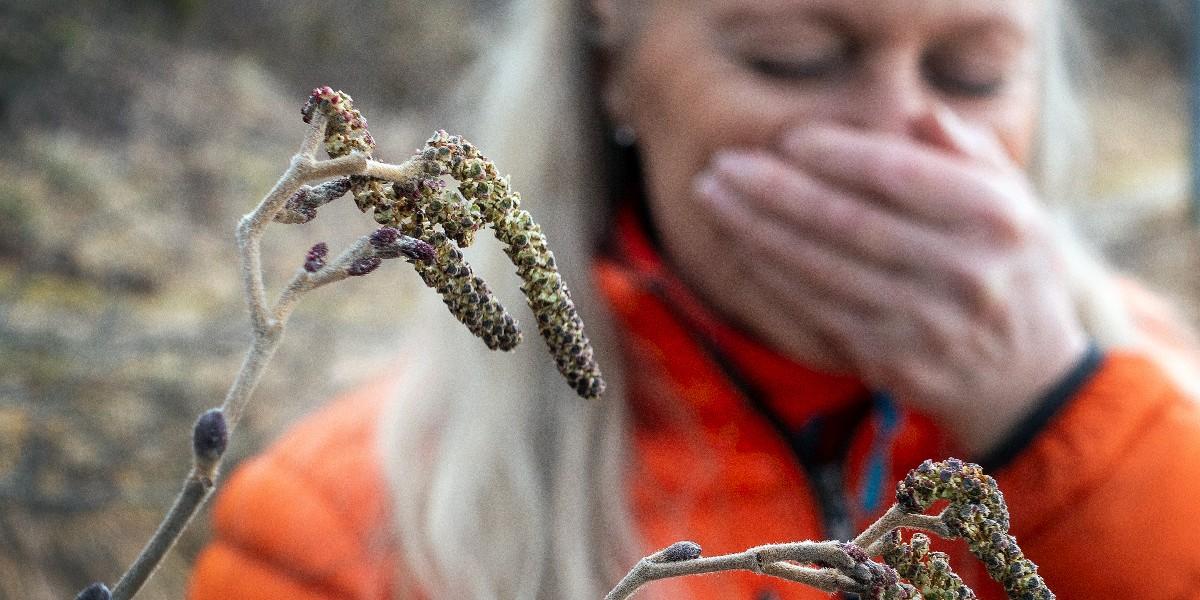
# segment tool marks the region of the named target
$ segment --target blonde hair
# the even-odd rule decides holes
[[[474,126],[463,132],[512,177],[512,184],[546,233],[597,352],[609,386],[605,398],[595,403],[578,399],[556,371],[535,330],[525,325],[525,341],[512,353],[490,352],[452,319],[409,350],[424,357],[404,372],[420,371],[419,376],[407,379],[383,422],[381,440],[395,498],[395,520],[405,562],[403,579],[417,578],[426,596],[469,599],[601,597],[639,556],[626,500],[624,468],[627,444],[619,354],[609,347],[616,337],[590,283],[588,268],[605,211],[597,157],[602,150],[589,104],[583,2],[519,0],[512,6],[514,34],[495,36],[500,43],[463,88],[483,107]],[[512,270],[496,247],[466,253],[518,319],[525,309]],[[413,308],[415,313],[439,314],[432,305]]]
[[[513,177],[512,182],[543,227],[582,313],[610,387],[603,401],[588,403],[573,396],[533,334],[513,353],[492,353],[446,316],[445,326],[411,341],[404,382],[382,423],[381,445],[394,494],[395,520],[404,562],[401,584],[414,581],[427,597],[475,599],[577,598],[600,597],[641,555],[626,497],[624,466],[629,447],[617,333],[590,283],[588,268],[605,220],[607,187],[599,160],[604,143],[590,69],[588,16],[581,0],[515,0],[508,29],[464,89],[479,101],[478,125],[463,132]],[[1043,118],[1032,176],[1045,198],[1068,198],[1074,158],[1080,156],[1083,130],[1067,71],[1069,21],[1058,0],[1046,0]],[[1100,262],[1089,258],[1082,244],[1072,243],[1072,277],[1081,313],[1092,335],[1106,345],[1131,343],[1136,333]],[[507,306],[519,315],[523,300],[513,292],[511,273],[494,247],[467,256],[491,280]],[[412,311],[422,315],[439,314],[436,299]]]

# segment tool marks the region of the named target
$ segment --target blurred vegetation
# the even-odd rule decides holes
[[[0,598],[44,599],[69,597],[90,580],[116,578],[145,542],[187,473],[191,422],[201,410],[219,404],[249,342],[232,238],[234,220],[253,206],[282,172],[305,131],[298,109],[314,85],[330,84],[355,94],[384,150],[416,148],[436,127],[452,127],[453,82],[476,51],[482,2],[376,3],[354,0],[297,7],[276,2],[219,0],[127,1],[9,0],[0,4],[0,188],[0,548]],[[396,335],[367,318],[384,296],[389,310],[402,310],[407,296],[422,287],[410,273],[392,272],[314,295],[301,307],[231,451],[234,459],[261,446],[300,413],[389,364]],[[267,239],[267,273],[291,274],[312,242],[327,240],[336,248],[375,226],[348,203],[322,210],[322,219],[301,227],[276,229]],[[192,559],[206,535],[203,515],[144,593],[149,597],[179,597]]]
[[[375,3],[359,0],[299,5],[261,0],[81,0],[3,0],[0,8],[0,227],[0,599],[67,598],[90,580],[114,578],[140,549],[180,484],[189,460],[187,433],[198,412],[219,403],[249,341],[233,253],[232,224],[274,183],[304,133],[297,109],[311,87],[324,83],[352,92],[386,153],[414,148],[436,127],[456,129],[454,83],[505,4],[478,0]],[[1101,123],[1098,151],[1108,174],[1096,192],[1103,209],[1085,226],[1102,235],[1115,261],[1149,276],[1195,315],[1197,239],[1182,217],[1180,179],[1186,174],[1183,88],[1178,81],[1182,28],[1168,17],[1184,3],[1159,0],[1157,13],[1140,1],[1087,3],[1087,18],[1109,32],[1101,40],[1119,74],[1090,108]],[[395,335],[368,318],[386,296],[388,310],[402,310],[407,294],[421,292],[410,272],[346,283],[314,295],[303,303],[231,450],[234,459],[259,447],[303,411],[390,363]],[[309,245],[325,239],[336,248],[372,225],[347,203],[327,207],[314,223],[268,237],[267,272],[290,274]],[[146,590],[147,598],[179,597],[190,562],[206,536],[203,515]],[[1133,13],[1153,36],[1132,35],[1123,25]]]

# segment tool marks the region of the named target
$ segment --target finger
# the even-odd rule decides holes
[[[781,312],[806,331],[806,341],[813,345],[808,349],[811,354],[806,355],[800,350],[797,357],[807,362],[818,361],[814,366],[820,368],[819,361],[827,355],[834,356],[840,369],[847,369],[867,381],[873,381],[868,353],[870,339],[863,325],[868,321],[865,314],[859,313],[844,304],[833,300],[816,288],[800,285],[779,276],[778,271],[763,268],[762,262],[748,266],[746,272],[750,284],[760,291],[759,296],[771,305],[774,312]],[[786,347],[793,343],[789,338],[778,341]],[[770,336],[777,335],[777,330],[766,334]]]
[[[729,152],[720,152],[714,161],[714,171],[722,184],[745,198],[750,209],[761,212],[764,218],[777,221],[870,262],[906,270],[925,270],[945,266],[946,258],[959,254],[945,235],[904,214],[845,190],[832,187],[765,152]]]
[[[989,317],[1003,311],[1005,301],[1002,268],[976,258],[974,249],[901,215],[851,193],[831,188],[767,153],[726,151],[718,155],[714,172],[724,192],[720,196],[735,194],[737,207],[760,212],[759,217],[770,223],[781,223],[785,228],[793,225],[804,237],[819,240],[835,250],[886,271],[899,271],[930,286],[940,286],[951,296],[975,309],[972,313]]]
[[[778,315],[788,319],[786,326],[780,327],[778,319],[758,327],[754,319],[742,324],[780,350],[814,368],[833,373],[846,372],[852,367],[852,363],[828,337],[815,329],[812,323],[798,316],[769,294],[763,293],[761,286],[756,283],[756,278],[746,275],[760,268],[759,259],[752,252],[735,252],[728,254],[737,266],[743,278],[738,284],[741,292],[734,300],[744,312],[762,315]]]
[[[898,209],[935,226],[958,233],[979,231],[1009,242],[1022,238],[1029,211],[1014,200],[1021,197],[1012,178],[987,176],[960,159],[901,138],[867,134],[836,127],[812,126],[790,133],[783,143],[784,154],[800,166],[835,185],[847,186],[891,203]]]
[[[937,297],[938,291],[930,282],[921,282],[840,251],[837,247],[798,233],[793,228],[753,210],[745,197],[729,188],[719,179],[705,177],[698,185],[701,198],[709,204],[713,227],[737,241],[738,245],[755,257],[756,269],[766,268],[776,276],[788,280],[790,286],[815,288],[842,303],[859,309],[892,312],[898,307],[910,307],[922,303],[943,302]]]
[[[994,133],[987,129],[971,126],[960,118],[946,105],[939,105],[913,123],[913,134],[917,139],[951,154],[963,157],[1000,171],[1012,171],[1017,169],[1016,164]]]

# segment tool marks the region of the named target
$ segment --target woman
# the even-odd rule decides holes
[[[577,298],[611,387],[601,404],[576,401],[533,343],[510,355],[488,354],[454,324],[415,344],[397,373],[323,410],[231,477],[215,507],[216,542],[199,558],[192,598],[580,598],[601,596],[638,557],[679,539],[696,539],[710,555],[781,540],[847,538],[890,505],[890,486],[923,459],[959,455],[985,464],[1008,496],[1015,534],[1060,598],[1105,594],[1191,596],[1200,567],[1190,543],[1200,506],[1190,498],[1200,467],[1200,417],[1186,393],[1195,349],[1166,314],[1145,309],[1135,288],[1117,283],[1051,218],[1050,205],[1070,192],[1074,108],[1064,70],[1066,19],[1057,0],[904,0],[530,1],[514,9],[515,30],[500,39],[479,99],[488,110],[476,138],[533,204]],[[822,593],[744,573],[653,584],[646,595],[698,598],[821,598]],[[974,560],[951,544],[958,570],[985,599],[999,597]]]

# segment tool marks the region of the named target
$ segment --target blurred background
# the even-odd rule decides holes
[[[91,580],[113,581],[141,548],[181,484],[190,459],[188,436],[196,414],[220,402],[250,339],[237,276],[232,226],[275,182],[305,132],[297,111],[311,88],[324,83],[350,92],[369,120],[384,157],[402,157],[439,127],[462,132],[454,117],[462,105],[453,83],[483,46],[507,3],[472,0],[376,3],[356,0],[306,5],[266,0],[0,0],[0,398],[0,599],[67,599]],[[1080,8],[1097,57],[1087,107],[1094,125],[1096,168],[1079,225],[1112,260],[1170,299],[1193,322],[1200,321],[1200,237],[1190,217],[1187,94],[1191,5],[1183,0],[1088,0]],[[305,411],[390,364],[396,333],[378,324],[422,289],[415,276],[395,267],[312,294],[300,306],[230,451],[233,462],[257,450]],[[306,248],[320,240],[336,249],[374,226],[347,201],[322,210],[322,218],[302,227],[272,229],[264,262],[275,286],[299,264]],[[147,598],[179,598],[190,562],[207,536],[203,514],[144,592]]]

